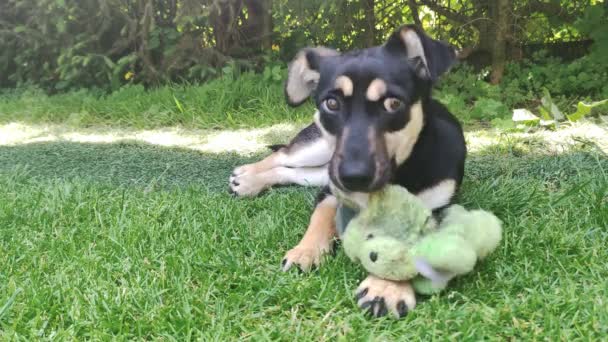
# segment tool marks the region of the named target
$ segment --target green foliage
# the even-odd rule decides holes
[[[389,33],[401,24],[415,21],[412,3],[417,3],[416,9],[421,25],[432,35],[461,47],[475,45],[481,37],[477,23],[487,22],[488,5],[477,1],[434,1],[435,6],[404,0],[355,1],[351,0],[310,1],[288,0],[231,0],[227,1],[203,0],[7,0],[0,3],[0,87],[35,86],[50,92],[57,92],[81,88],[100,88],[107,92],[132,83],[154,86],[175,82],[203,82],[227,73],[221,69],[231,63],[231,73],[249,70],[265,73],[265,78],[277,81],[280,75],[278,68],[265,69],[268,65],[292,58],[298,49],[311,45],[326,45],[342,50],[365,47],[381,43]],[[604,56],[606,38],[605,11],[597,0],[561,1],[546,3],[539,9],[525,1],[513,1],[513,10],[517,17],[517,43],[560,41],[592,37],[596,42],[594,46],[595,56]],[[575,76],[592,84],[595,80],[593,69]],[[463,22],[454,21],[454,17],[474,15],[482,18]],[[437,5],[450,13],[446,15],[433,10]],[[576,25],[572,25],[572,17],[581,16]],[[271,24],[262,29],[259,23],[267,21]],[[558,8],[558,15],[552,16],[550,11]]]
[[[592,56],[586,56],[567,63],[554,58],[548,58],[540,51],[533,60],[525,60],[520,63],[508,63],[502,82],[498,85],[492,85],[484,80],[488,73],[485,69],[477,71],[465,64],[455,68],[440,82],[435,96],[443,103],[458,117],[464,121],[477,120],[491,121],[504,127],[511,126],[511,113],[514,108],[530,108],[546,120],[565,120],[563,112],[567,113],[580,101],[591,101],[608,98],[608,69],[597,63]],[[606,106],[599,106],[598,113],[608,113]]]
[[[581,101],[577,104],[577,108],[576,112],[572,113],[573,114],[566,115],[569,121],[575,122],[580,120],[591,113],[591,110],[596,107],[606,104],[608,104],[608,99],[604,100],[590,103],[585,103]]]
[[[475,102],[471,111],[470,117],[474,119],[488,119],[501,118],[509,115],[510,111],[508,107],[501,102],[490,98],[481,98]]]
[[[582,33],[589,36],[594,41],[591,52],[592,58],[598,63],[608,67],[608,62],[606,56],[608,56],[608,8],[606,4],[598,3],[586,8],[582,17],[578,19],[575,24]]]
[[[308,104],[294,110],[285,103],[282,82],[275,79],[265,79],[263,75],[246,72],[241,73],[228,66],[224,71],[225,75],[199,85],[168,85],[146,90],[143,85],[134,84],[125,86],[108,94],[102,91],[80,90],[67,92],[50,96],[38,89],[16,90],[0,95],[0,122],[18,121],[36,123],[63,122],[72,126],[105,125],[123,125],[146,128],[181,125],[199,128],[218,128],[266,125],[285,121],[304,122],[311,120],[312,106]],[[279,72],[283,77],[286,71],[280,68]]]

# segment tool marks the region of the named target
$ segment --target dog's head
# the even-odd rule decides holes
[[[455,52],[452,47],[430,38],[415,26],[403,26],[391,36],[384,45],[342,54],[328,48],[308,48],[301,50],[290,65],[285,90],[288,103],[294,106],[301,104],[312,94],[317,106],[316,122],[326,138],[335,143],[335,151],[329,165],[329,174],[333,184],[343,190],[351,192],[370,192],[380,188],[389,182],[393,165],[400,164],[408,157],[424,123],[422,101],[429,96],[433,82],[455,62]]]

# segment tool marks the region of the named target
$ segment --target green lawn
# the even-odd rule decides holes
[[[455,281],[445,293],[425,299],[404,320],[370,319],[357,308],[352,292],[365,274],[340,251],[313,274],[281,273],[279,268],[284,252],[297,243],[307,224],[316,189],[293,187],[276,188],[255,199],[236,199],[227,193],[227,179],[232,167],[261,157],[263,143],[280,140],[294,129],[276,126],[248,137],[243,130],[234,132],[176,129],[162,141],[151,141],[133,125],[124,129],[76,128],[72,125],[40,126],[0,124],[0,197],[0,339],[5,340],[117,340],[136,339],[181,340],[196,338],[225,341],[234,339],[333,340],[338,337],[363,340],[494,339],[597,340],[608,335],[608,135],[606,128],[587,123],[553,133],[519,134],[473,131],[467,135],[471,149],[465,181],[459,201],[468,207],[492,210],[504,221],[504,238],[499,249],[471,274]],[[273,118],[251,126],[261,127],[278,121]]]

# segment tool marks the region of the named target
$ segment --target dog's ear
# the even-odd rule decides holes
[[[339,54],[337,51],[323,47],[318,47],[314,48],[306,48],[300,51],[289,65],[287,80],[285,84],[285,93],[288,104],[292,106],[297,106],[303,103],[317,87],[320,77],[320,66],[321,62],[324,57],[335,56]]]
[[[419,77],[430,80],[433,82],[450,68],[456,61],[456,52],[454,48],[446,43],[435,40],[427,36],[423,30],[413,25],[405,25],[391,35],[387,42],[385,43],[384,48],[391,53],[406,55]]]

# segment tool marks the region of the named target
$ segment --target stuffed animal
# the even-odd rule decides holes
[[[438,226],[431,211],[415,196],[400,186],[389,186],[378,192],[371,194],[367,207],[360,210],[358,214],[343,208],[338,213],[338,226],[347,225],[342,235],[344,249],[349,258],[362,264],[368,272],[381,278],[399,281],[410,280],[417,293],[430,294],[441,291],[453,277],[470,272],[478,260],[483,259],[497,247],[502,235],[501,224],[497,217],[487,211],[479,210],[468,211],[461,206],[454,205],[446,209],[444,218]],[[349,216],[354,216],[348,223]]]

